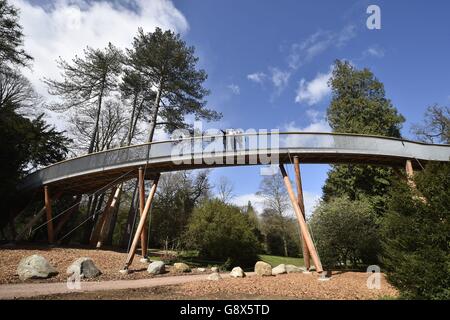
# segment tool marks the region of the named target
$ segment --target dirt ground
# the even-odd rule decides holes
[[[293,274],[287,274],[269,277],[254,276],[241,279],[228,278],[217,281],[199,281],[176,285],[134,289],[71,293],[36,297],[34,299],[51,300],[55,299],[74,300],[96,300],[100,299],[115,300],[142,300],[171,300],[186,299],[190,300],[221,299],[237,300],[280,299],[294,299],[311,300],[315,299],[350,300],[360,300],[392,298],[397,296],[397,291],[388,284],[382,276],[381,288],[370,290],[366,287],[367,274],[359,272],[346,272],[344,273],[334,273],[329,281],[317,281],[317,275]]]
[[[371,290],[366,287],[367,279],[369,275],[363,272],[333,272],[331,279],[327,281],[319,281],[317,273],[307,274],[289,274],[267,277],[254,276],[241,279],[227,278],[217,281],[204,280],[184,283],[182,284],[120,290],[114,289],[103,291],[77,292],[35,297],[35,299],[131,299],[193,299],[336,299],[378,299],[386,297],[397,297],[397,291],[387,283],[383,274],[381,278],[381,288]],[[125,253],[103,250],[64,248],[35,248],[27,249],[11,248],[9,249],[0,249],[0,284],[22,283],[16,274],[17,265],[23,257],[33,254],[39,254],[45,257],[59,271],[58,275],[50,279],[38,280],[30,280],[26,283],[55,282],[66,282],[65,270],[75,259],[85,256],[92,258],[103,274],[99,277],[90,281],[126,280],[152,278],[146,271],[146,264],[140,263],[137,255],[130,269],[135,271],[127,275],[122,275],[118,271],[122,267],[126,257]],[[155,277],[173,276],[174,272],[169,272],[164,275]]]
[[[125,280],[149,278],[153,276],[146,271],[148,264],[139,262],[141,255],[136,255],[131,266],[129,268],[130,273],[125,275],[119,273],[118,271],[123,268],[127,255],[126,253],[108,250],[85,249],[79,248],[63,248],[31,247],[27,248],[19,247],[12,247],[10,248],[0,248],[0,284],[23,283],[19,278],[16,272],[18,264],[22,258],[35,254],[41,255],[48,260],[50,264],[56,268],[59,273],[55,276],[48,279],[35,279],[26,281],[31,283],[44,282],[65,282],[67,279],[66,270],[69,265],[77,259],[81,257],[87,257],[91,258],[102,273],[98,278],[83,281]],[[173,275],[171,266],[166,266],[168,272],[162,275],[155,276],[160,277]],[[198,274],[195,269],[188,274]]]

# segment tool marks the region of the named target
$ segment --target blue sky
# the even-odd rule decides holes
[[[58,74],[51,62],[56,54],[69,57],[86,45],[101,46],[109,41],[126,47],[140,24],[148,31],[157,26],[179,31],[187,43],[196,47],[196,52],[200,59],[200,65],[209,75],[206,85],[212,91],[208,99],[210,106],[222,112],[224,116],[223,120],[210,126],[222,128],[242,128],[321,131],[328,130],[324,116],[330,97],[326,84],[334,59],[347,59],[359,68],[369,67],[385,85],[387,96],[406,119],[402,134],[410,139],[410,124],[421,121],[425,107],[434,103],[450,105],[450,2],[446,1],[260,1],[209,1],[205,0],[187,1],[106,1],[35,1],[17,0],[12,2],[18,5],[24,13],[22,20],[27,36],[26,47],[36,59],[34,70],[29,76],[41,92],[46,95],[38,79]],[[237,203],[243,204],[249,199],[254,200],[260,182],[259,169],[255,167],[217,169],[212,172],[213,181],[225,174],[234,184]],[[303,165],[302,172],[309,205],[320,195],[328,166],[324,165]],[[370,30],[366,28],[367,8],[372,3],[381,8],[381,30]]]

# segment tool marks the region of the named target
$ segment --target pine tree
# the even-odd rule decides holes
[[[33,58],[22,49],[24,35],[22,30],[22,26],[18,23],[19,17],[19,10],[13,6],[8,4],[7,0],[0,0],[0,65],[4,64],[9,65],[7,64],[22,66],[27,66],[32,59]]]
[[[166,131],[171,132],[176,129],[187,128],[191,127],[184,120],[185,115],[192,114],[197,119],[218,120],[222,115],[207,108],[204,98],[210,92],[202,86],[207,77],[206,71],[197,69],[198,58],[194,54],[194,47],[188,47],[178,34],[168,31],[163,31],[157,27],[153,33],[145,33],[140,28],[133,42],[133,48],[127,51],[130,66],[140,74],[155,91],[154,101],[147,113],[149,118],[148,142],[153,141],[154,132],[158,125],[163,125]]]
[[[94,152],[96,143],[98,140],[100,117],[104,98],[112,91],[117,90],[118,78],[122,70],[123,57],[121,52],[110,43],[105,49],[101,50],[88,47],[84,50],[84,58],[76,56],[71,63],[67,62],[60,58],[58,62],[58,66],[62,71],[63,81],[49,79],[45,79],[45,83],[48,85],[50,94],[58,96],[62,98],[62,102],[53,105],[53,108],[58,111],[64,111],[75,108],[77,113],[83,112],[87,113],[94,108],[94,128],[91,133],[91,137],[88,148],[88,153]]]

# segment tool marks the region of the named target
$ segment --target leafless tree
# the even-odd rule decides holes
[[[414,124],[411,129],[412,133],[420,140],[425,142],[434,143],[443,143],[450,144],[450,107],[444,106],[440,106],[436,104],[435,105],[429,106],[425,112],[423,124]]]
[[[223,176],[219,178],[219,180],[216,187],[218,194],[218,198],[222,201],[226,203],[228,203],[234,196],[234,192],[233,194],[234,188],[233,184],[227,177]]]

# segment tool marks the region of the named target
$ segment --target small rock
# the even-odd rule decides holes
[[[155,261],[151,263],[150,263],[147,269],[148,273],[153,274],[161,274],[165,272],[165,265],[163,261]]]
[[[197,271],[200,272],[205,272],[206,270],[206,268],[197,268]]]
[[[208,280],[215,281],[221,280],[222,278],[218,272],[215,272],[213,273],[208,276]]]
[[[246,276],[246,275],[242,269],[243,268],[238,267],[234,267],[236,268],[233,268],[230,274],[230,276],[234,277],[235,278],[242,278]]]
[[[176,272],[190,272],[191,270],[189,266],[187,264],[183,263],[174,263],[174,268]]]
[[[272,269],[271,265],[267,263],[262,261],[258,261],[255,265],[255,272],[257,275],[264,276],[271,276],[272,274]]]
[[[285,264],[281,264],[276,267],[272,269],[272,275],[276,275],[288,273],[287,272]]]
[[[22,281],[29,279],[43,278],[47,278],[54,275],[58,273],[56,269],[52,266],[49,263],[45,258],[39,255],[34,255],[23,258],[20,262],[17,269],[17,273]]]
[[[93,278],[98,276],[101,274],[100,270],[96,267],[92,259],[87,257],[83,257],[74,261],[67,269],[66,273],[69,275],[74,275],[72,274],[80,275],[81,278]]]
[[[305,268],[296,266],[291,264],[287,264],[286,266],[285,264],[286,272],[289,273],[298,273],[305,272],[306,270]]]
[[[218,272],[218,267],[211,267],[211,271],[214,272]]]

